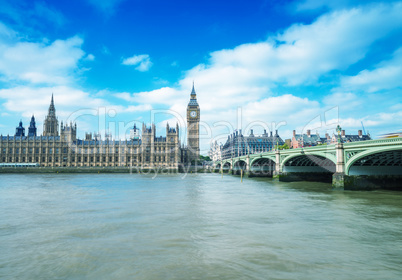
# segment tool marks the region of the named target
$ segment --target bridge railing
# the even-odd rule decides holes
[[[382,139],[368,140],[364,141],[350,142],[344,143],[344,147],[347,148],[347,147],[360,146],[369,146],[381,144],[382,145],[387,145],[402,144],[402,138],[400,137],[396,138],[390,138]]]
[[[397,138],[393,138],[379,139],[351,142],[343,143],[346,150],[351,148],[377,146],[381,145],[385,146],[396,145],[402,145],[402,136]],[[329,145],[322,145],[309,147],[305,147],[292,149],[280,150],[280,154],[291,154],[298,153],[302,154],[312,152],[321,152],[331,150],[335,150],[335,144],[331,144]],[[244,160],[248,157],[253,158],[260,156],[271,156],[275,155],[275,151],[268,151],[270,152],[256,153],[242,156],[231,159],[226,159],[216,163],[223,163],[223,164],[227,162],[234,161]]]

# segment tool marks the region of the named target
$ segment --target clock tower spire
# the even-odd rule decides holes
[[[199,151],[200,153],[199,144],[199,129],[200,113],[200,109],[197,101],[196,94],[194,87],[194,81],[190,97],[190,101],[187,107],[187,143],[189,151],[188,152],[188,156],[189,162],[196,164],[199,158]]]

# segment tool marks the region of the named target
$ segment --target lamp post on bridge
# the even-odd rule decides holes
[[[345,184],[344,179],[345,181],[345,169],[344,154],[344,150],[342,140],[340,134],[342,130],[341,129],[340,125],[338,125],[336,129],[338,136],[337,143],[335,144],[336,158],[336,172],[333,176],[332,184],[333,188],[338,189],[344,189]]]
[[[281,174],[281,166],[280,157],[279,144],[277,139],[277,143],[275,151],[276,162],[275,163],[275,169],[273,173],[273,178],[278,180]]]
[[[340,134],[342,130],[339,124],[338,125],[336,129],[337,133],[338,133],[338,137],[337,141],[338,143],[342,143],[342,140]]]

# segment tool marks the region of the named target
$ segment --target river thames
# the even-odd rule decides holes
[[[242,184],[238,176],[212,174],[164,175],[160,176],[120,174],[109,175],[99,174],[7,175],[1,174],[0,182],[0,279],[7,279],[376,279],[402,279],[402,193],[387,191],[357,192],[347,191],[332,191],[329,184],[301,182],[285,183],[262,178],[245,178]]]

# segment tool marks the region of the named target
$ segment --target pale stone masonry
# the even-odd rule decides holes
[[[54,103],[53,94],[48,114],[45,119],[43,136],[0,136],[0,163],[35,163],[43,167],[129,167],[152,168],[158,167],[177,170],[181,164],[187,164],[191,161],[194,161],[199,154],[199,133],[198,129],[199,115],[199,107],[194,108],[194,102],[196,103],[194,87],[193,86],[188,112],[197,111],[197,116],[192,113],[187,114],[188,123],[195,124],[189,131],[188,139],[191,139],[190,143],[193,151],[181,145],[179,134],[179,126],[171,127],[167,124],[165,137],[157,137],[154,123],[149,128],[143,123],[142,130],[142,136],[127,140],[111,140],[108,136],[104,141],[97,138],[93,139],[89,133],[85,140],[77,139],[77,124],[60,124],[60,136]]]
[[[195,89],[194,90],[194,83],[191,92],[190,100],[187,107],[187,131],[188,129],[187,138],[188,152],[189,162],[194,163],[199,160],[200,151],[199,138],[199,131],[200,113],[200,109],[197,101]]]

